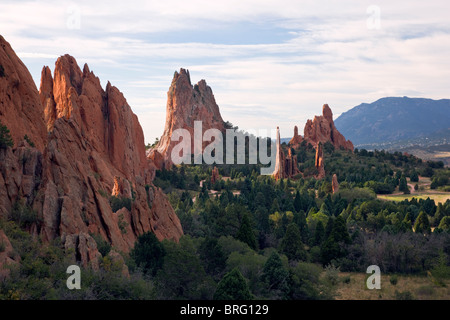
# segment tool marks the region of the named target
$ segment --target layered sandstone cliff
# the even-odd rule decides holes
[[[47,242],[59,236],[66,248],[74,248],[82,263],[96,262],[99,254],[91,234],[99,234],[119,250],[126,252],[131,249],[140,234],[151,230],[160,239],[168,238],[177,241],[183,232],[179,221],[163,192],[152,184],[151,164],[145,155],[144,136],[138,120],[120,91],[109,83],[103,90],[98,79],[86,64],[82,71],[73,57],[66,55],[59,58],[56,62],[53,76],[49,67],[43,67],[40,91],[38,92],[28,71],[3,38],[1,37],[0,62],[4,67],[6,77],[0,78],[0,121],[9,127],[15,143],[14,147],[0,150],[0,216],[7,217],[15,203],[20,202],[37,213],[36,222],[29,226],[29,231]],[[111,194],[118,199],[119,207],[112,209]],[[31,146],[23,138],[25,133],[36,147]],[[128,202],[129,206],[119,206]]]
[[[166,119],[164,132],[159,142],[154,148],[150,150],[148,156],[155,164],[157,168],[169,168],[173,163],[171,156],[171,152],[174,146],[180,142],[171,140],[174,130],[179,129],[184,129],[188,131],[191,137],[191,151],[194,152],[194,121],[201,121],[202,125],[202,136],[205,131],[212,128],[218,129],[223,132],[225,129],[225,124],[222,118],[211,88],[207,85],[205,80],[201,80],[197,84],[193,85],[191,83],[189,71],[181,68],[180,71],[175,73],[170,87],[167,94]]]

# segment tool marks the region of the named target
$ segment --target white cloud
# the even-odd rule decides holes
[[[205,78],[211,86],[224,118],[243,128],[258,125],[266,127],[280,125],[282,137],[292,135],[293,126],[298,125],[301,131],[306,120],[321,112],[321,105],[328,102],[336,115],[361,102],[370,102],[385,96],[412,95],[433,98],[447,98],[450,81],[450,24],[448,20],[449,4],[445,1],[428,1],[426,6],[422,1],[343,1],[243,1],[239,0],[219,1],[118,1],[21,1],[3,0],[0,4],[0,30],[30,69],[37,83],[42,65],[48,64],[58,56],[67,53],[74,55],[81,66],[86,61],[104,84],[109,80],[122,91],[140,118],[147,140],[152,140],[163,132],[166,94],[173,72],[181,67],[190,69],[193,83]],[[268,28],[279,29],[284,37],[260,44],[222,44],[219,39],[202,40],[204,30],[219,30],[241,22],[262,25]],[[367,7],[374,4],[380,7],[381,29],[367,29]],[[188,30],[198,34],[197,40],[188,42],[164,40],[166,35],[182,35]],[[80,29],[68,29],[67,23],[74,13],[68,9],[75,5],[80,10]]]

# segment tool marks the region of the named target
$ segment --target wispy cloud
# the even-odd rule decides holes
[[[104,83],[109,80],[123,92],[143,123],[146,140],[152,140],[163,132],[167,91],[174,71],[181,67],[189,68],[194,82],[204,78],[211,85],[224,118],[243,128],[251,126],[272,127],[279,124],[283,136],[292,135],[292,127],[297,124],[301,129],[305,121],[321,111],[321,105],[328,102],[336,115],[362,102],[370,102],[385,96],[411,95],[434,98],[447,98],[450,84],[450,24],[448,17],[450,6],[447,1],[429,0],[425,6],[422,1],[395,2],[382,0],[376,2],[348,0],[340,1],[303,1],[293,0],[263,1],[251,0],[205,1],[201,0],[183,1],[168,0],[164,1],[59,1],[3,0],[0,4],[0,30],[28,66],[38,83],[42,65],[52,65],[57,56],[68,53],[76,57],[80,64],[87,62]],[[379,18],[380,28],[369,28],[368,19]],[[380,16],[374,18],[366,9],[375,4]]]

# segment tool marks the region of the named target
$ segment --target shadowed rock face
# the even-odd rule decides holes
[[[29,231],[48,241],[60,236],[66,248],[74,248],[83,264],[96,263],[98,254],[96,244],[90,234],[99,234],[119,250],[127,252],[133,247],[138,235],[151,230],[160,240],[166,238],[178,241],[183,232],[179,221],[163,192],[152,184],[154,170],[150,161],[146,158],[143,132],[136,116],[119,90],[108,82],[104,90],[100,85],[100,81],[85,64],[82,72],[73,56],[65,55],[56,61],[53,77],[49,67],[43,67],[40,91],[31,85],[31,76],[12,50],[8,53],[9,61],[4,62],[5,55],[1,53],[7,46],[2,38],[2,48],[0,52],[0,64],[5,65],[5,74],[13,74],[11,66],[17,66],[15,78],[22,79],[15,92],[11,87],[13,80],[0,78],[0,120],[9,127],[16,143],[14,147],[0,151],[0,215],[6,216],[16,201],[22,200],[37,213],[40,221],[33,224]],[[124,206],[113,213],[109,198],[111,194],[123,199],[128,199],[130,206]],[[32,147],[22,138],[26,133],[36,146]],[[8,93],[14,96],[19,103],[8,98]]]
[[[337,130],[334,124],[332,112],[328,104],[324,104],[321,116],[315,116],[313,120],[307,120],[304,129],[304,137],[302,138],[298,133],[298,129],[294,128],[294,135],[289,144],[294,148],[298,148],[303,140],[312,144],[316,149],[320,142],[322,143],[331,142],[336,149],[343,148],[352,152],[354,148],[352,141],[346,140],[344,136]]]
[[[213,128],[225,132],[225,125],[211,89],[204,80],[199,81],[196,85],[192,86],[188,69],[180,69],[180,72],[175,72],[172,82],[167,94],[166,120],[164,132],[159,142],[149,153],[149,157],[155,164],[157,168],[170,168],[173,163],[171,159],[171,152],[174,146],[180,142],[170,140],[175,129],[185,129],[191,134],[191,151],[194,152],[194,121],[202,121],[202,134],[207,130]]]

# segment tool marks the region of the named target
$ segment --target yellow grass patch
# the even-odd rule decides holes
[[[338,286],[336,300],[393,300],[397,299],[396,291],[400,293],[410,292],[413,299],[422,300],[450,300],[450,280],[445,280],[446,287],[440,286],[434,283],[430,277],[424,276],[397,275],[398,282],[395,285],[390,282],[391,275],[381,275],[381,289],[375,289],[369,290],[366,286],[366,280],[369,274],[361,273],[353,273],[343,272],[339,274],[340,280]],[[342,280],[350,278],[350,282],[346,283]]]

